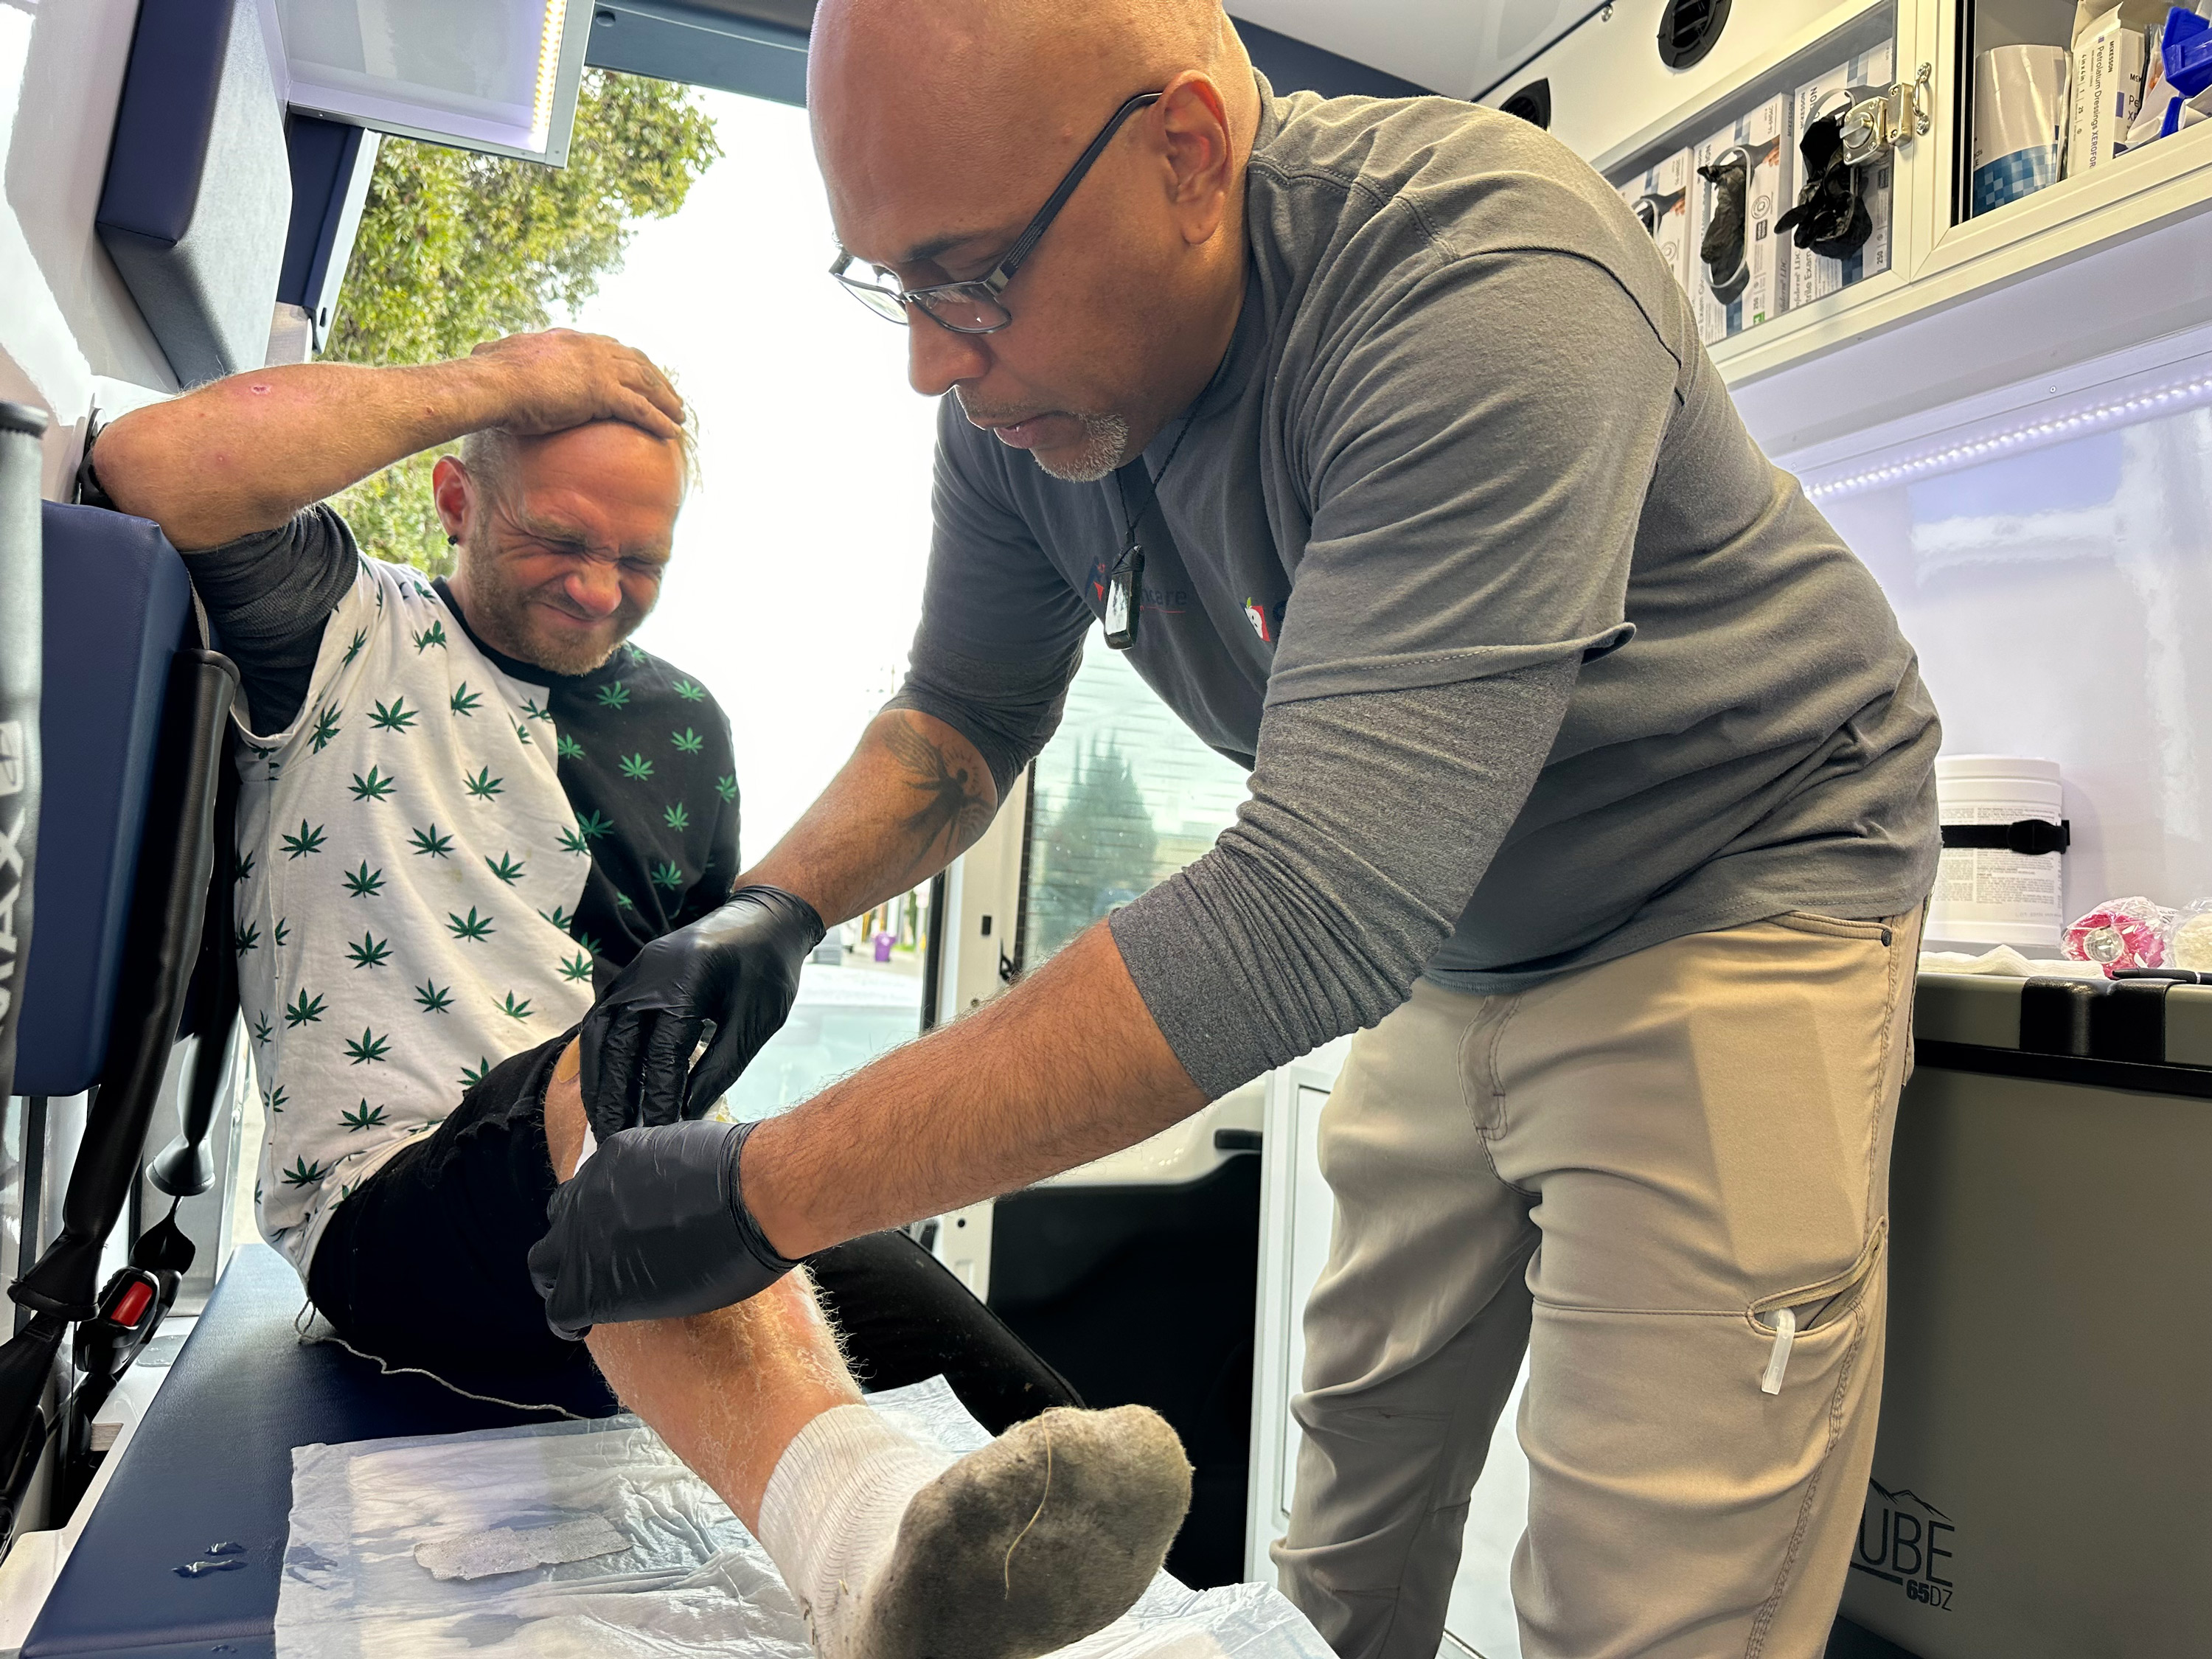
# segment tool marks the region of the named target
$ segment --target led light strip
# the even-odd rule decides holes
[[[532,148],[544,149],[548,141],[560,65],[567,0],[545,0],[532,126]]]
[[[1863,470],[1806,487],[1807,497],[1819,502],[1921,478],[2050,443],[2066,441],[2159,415],[2177,413],[2212,402],[2212,375],[2204,375],[2128,398],[2094,404],[2069,414],[2002,430],[1971,441],[1955,443],[1878,467]]]

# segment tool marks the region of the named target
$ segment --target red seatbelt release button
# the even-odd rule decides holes
[[[109,1322],[120,1328],[132,1331],[138,1326],[155,1297],[154,1286],[144,1280],[134,1280],[125,1287],[108,1316]]]

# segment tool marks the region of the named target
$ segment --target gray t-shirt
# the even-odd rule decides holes
[[[1566,149],[1528,123],[1451,100],[1278,98],[1266,85],[1249,181],[1249,281],[1233,343],[1212,388],[1146,453],[1153,474],[1181,443],[1141,528],[1146,560],[1133,666],[1204,741],[1257,770],[1255,813],[1192,870],[1115,916],[1116,942],[1178,1055],[1208,1089],[1388,1012],[1389,1000],[1332,982],[1392,979],[1401,1000],[1419,971],[1466,991],[1510,990],[1677,937],[1804,908],[1863,918],[1907,911],[1928,892],[1938,854],[1932,773],[1939,726],[1911,652],[1872,576],[1743,429],[1678,287],[1617,193]],[[949,398],[940,416],[934,548],[903,705],[938,714],[972,737],[1003,779],[1045,740],[1124,538],[1116,483],[1063,483],[965,422]],[[1326,940],[1208,938],[1286,904]],[[1252,956],[1281,947],[1301,957],[1293,984]],[[1408,862],[1407,841],[1449,849]]]

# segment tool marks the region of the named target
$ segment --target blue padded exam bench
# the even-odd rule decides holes
[[[301,1346],[293,1327],[304,1299],[298,1276],[278,1254],[258,1243],[239,1249],[137,1431],[21,1652],[25,1659],[61,1655],[160,1659],[213,1655],[272,1659],[274,1617],[290,1510],[292,1449],[298,1445],[485,1429],[549,1419],[467,1401],[418,1376],[388,1376],[331,1344]],[[581,1370],[562,1403],[583,1414],[603,1415],[614,1408],[602,1385]],[[242,1568],[185,1577],[176,1571],[222,1542],[243,1545]],[[465,1378],[478,1391],[516,1396],[483,1379]]]

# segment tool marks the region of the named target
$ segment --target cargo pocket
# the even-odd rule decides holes
[[[1746,1315],[1754,1332],[1767,1342],[1759,1384],[1762,1393],[1778,1395],[1784,1382],[1796,1341],[1839,1322],[1857,1307],[1881,1263],[1886,1243],[1887,1221],[1879,1224],[1857,1259],[1847,1271],[1821,1283],[1786,1291],[1753,1303]]]

